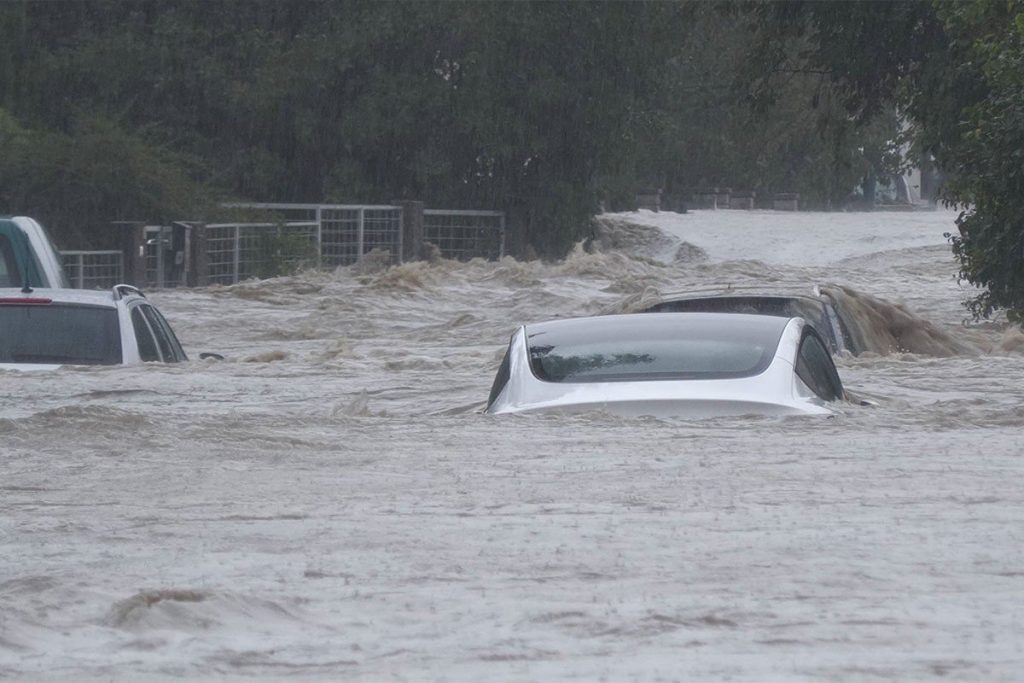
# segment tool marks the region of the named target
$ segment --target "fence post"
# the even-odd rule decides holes
[[[240,277],[240,257],[241,225],[234,225],[234,232],[233,266],[232,284],[238,284]]]
[[[357,239],[357,256],[356,261],[361,260],[364,254],[365,215],[365,208],[361,207],[358,210]]]
[[[394,200],[392,204],[402,209],[402,234],[401,238],[402,250],[400,257],[401,261],[422,259],[422,245],[424,237],[424,201]]]
[[[186,284],[191,287],[208,286],[209,268],[209,262],[207,250],[207,236],[205,223],[191,224],[187,235],[188,243],[188,270],[186,274]]]
[[[123,275],[125,283],[141,288],[145,286],[146,267],[145,258],[145,223],[133,221],[116,221],[111,224],[118,232],[117,239],[118,247],[123,255],[124,271]]]
[[[77,262],[76,270],[77,276],[77,283],[75,286],[79,289],[84,289],[84,254],[78,254],[76,258]]]
[[[499,259],[504,258],[505,254],[506,234],[506,213],[502,211],[500,219],[500,234],[499,255]]]
[[[316,249],[317,253],[317,268],[323,268],[323,207],[318,205],[315,211],[316,229],[316,241],[317,245]]]

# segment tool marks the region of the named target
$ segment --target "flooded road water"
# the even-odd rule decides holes
[[[1019,680],[1024,667],[1024,348],[1019,334],[998,323],[964,326],[963,290],[942,233],[954,229],[951,213],[801,214],[723,211],[608,216],[595,254],[578,250],[562,263],[415,263],[385,270],[351,268],[229,287],[152,293],[189,352],[220,351],[228,360],[0,376],[0,677],[18,680],[306,679],[401,680]],[[737,418],[697,421],[527,415],[492,417],[479,414],[510,332],[520,323],[557,317],[633,310],[669,292],[733,285],[803,292],[827,282],[900,304],[963,344],[965,352],[945,357],[899,352],[838,359],[846,386],[880,404],[872,409],[846,404],[834,418]]]

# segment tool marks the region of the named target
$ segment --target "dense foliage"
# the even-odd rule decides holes
[[[839,90],[823,75],[795,68],[752,82],[747,50],[766,29],[731,5],[688,2],[376,2],[369,0],[57,0],[48,2],[10,1],[0,8],[0,211],[34,214],[49,224],[65,244],[97,243],[111,220],[210,219],[219,200],[377,202],[416,197],[435,207],[508,210],[512,249],[557,256],[584,233],[597,207],[627,208],[637,190],[654,187],[679,196],[697,187],[722,185],[744,190],[801,192],[808,206],[840,205],[864,175],[886,165],[869,151],[891,144],[897,124],[891,115],[875,117],[869,126],[852,126]],[[779,34],[772,45],[792,64],[801,65],[802,35]]]
[[[755,5],[753,12],[762,26],[762,54],[771,55],[773,41],[800,35],[808,41],[802,59],[825,74],[837,86],[853,119],[862,122],[895,105],[913,126],[913,142],[919,159],[933,158],[949,179],[944,188],[944,200],[963,209],[958,222],[959,233],[949,236],[961,264],[960,277],[984,289],[968,304],[976,316],[989,316],[996,308],[1007,308],[1014,317],[1024,310],[1024,4],[1021,0],[968,0],[930,3],[911,1],[849,3],[830,3],[795,1]]]
[[[963,103],[955,135],[943,147],[943,161],[955,172],[948,194],[949,200],[966,208],[958,221],[959,234],[952,237],[953,247],[961,262],[961,275],[969,281],[986,289],[970,304],[976,316],[988,316],[995,308],[1007,308],[1012,316],[1020,319],[1024,310],[1024,2],[1014,0],[1006,3],[974,2],[960,6],[940,7],[940,12],[950,33],[958,37],[955,49],[965,57],[958,64],[959,80],[981,83],[975,96]]]

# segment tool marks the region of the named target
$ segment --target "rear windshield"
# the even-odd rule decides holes
[[[731,314],[715,315],[658,313],[559,321],[526,327],[532,371],[539,379],[551,382],[589,382],[688,379],[719,379],[751,376],[763,372],[771,363],[788,318]]]
[[[112,308],[77,305],[22,305],[0,304],[0,363],[109,365],[121,363],[122,357],[117,311]]]

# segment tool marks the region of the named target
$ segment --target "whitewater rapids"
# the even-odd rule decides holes
[[[23,680],[568,680],[1019,680],[1024,667],[1024,336],[1001,321],[973,324],[960,304],[967,296],[943,233],[956,229],[947,212],[845,214],[707,211],[676,214],[643,212],[605,216],[595,239],[562,262],[414,263],[388,269],[351,268],[223,287],[151,293],[194,360],[202,350],[223,353],[227,361],[0,375],[0,679]],[[672,292],[737,287],[807,293],[816,285],[841,287],[859,300],[898,303],[901,335],[931,326],[926,338],[954,339],[946,354],[909,346],[837,359],[845,385],[878,406],[844,405],[833,419],[630,420],[603,415],[490,417],[479,413],[509,336],[518,324],[552,318],[636,310]]]

